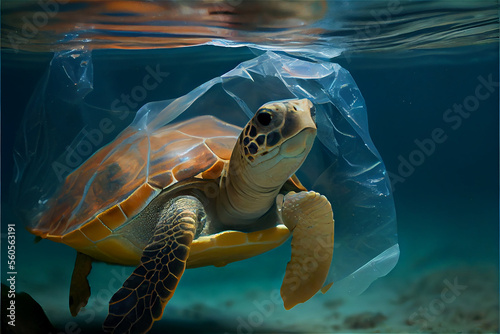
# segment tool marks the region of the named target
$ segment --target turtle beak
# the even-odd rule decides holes
[[[316,129],[316,109],[314,105],[310,100],[305,98],[300,100],[294,100],[290,101],[290,105],[291,105],[293,109],[292,114],[299,115],[300,121],[301,127],[305,128],[310,127]]]
[[[298,134],[284,142],[281,146],[280,152],[281,156],[288,158],[295,158],[300,156],[304,156],[308,153],[312,146],[316,135],[316,129],[309,127],[300,131]]]
[[[317,125],[316,120],[316,109],[314,104],[308,99],[304,99],[300,100],[296,103],[300,106],[300,110],[302,110],[302,112],[307,112],[308,110],[313,124],[312,128],[313,126],[315,129]]]
[[[301,99],[303,100],[299,100],[296,102],[297,108],[297,112],[302,114],[302,127],[305,128],[309,127],[315,129],[317,129],[316,117],[316,109],[313,103],[308,99]]]

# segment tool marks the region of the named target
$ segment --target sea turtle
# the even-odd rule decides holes
[[[176,124],[168,125],[147,135],[139,136],[131,127],[97,152],[67,177],[60,191],[47,204],[48,209],[37,217],[37,224],[29,230],[37,236],[69,245],[78,251],[70,291],[70,310],[74,316],[87,302],[91,292],[87,279],[93,260],[137,267],[110,301],[109,313],[103,325],[105,330],[114,333],[145,332],[161,317],[165,306],[173,294],[185,268],[213,265],[220,266],[260,254],[278,246],[293,234],[291,259],[287,266],[281,290],[284,306],[288,309],[311,298],[319,289],[326,290],[330,285],[323,286],[332,260],[334,223],[331,205],[325,197],[313,191],[307,191],[294,174],[301,165],[310,151],[316,135],[314,106],[308,99],[269,102],[259,109],[243,130],[211,116],[201,116]]]

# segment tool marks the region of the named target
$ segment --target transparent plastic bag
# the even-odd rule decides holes
[[[199,86],[187,94],[176,99],[149,103],[140,108],[131,124],[122,133],[134,133],[131,141],[140,136],[147,136],[167,124],[206,114],[210,114],[230,123],[243,126],[260,106],[268,101],[296,98],[308,98],[316,105],[318,134],[312,150],[297,175],[305,186],[325,195],[331,201],[335,219],[335,246],[333,260],[327,282],[336,282],[332,288],[350,293],[360,293],[376,278],[386,275],[396,265],[399,255],[394,204],[389,179],[383,163],[369,136],[366,110],[364,99],[349,72],[337,64],[325,62],[310,62],[270,52],[242,63],[232,70]],[[55,54],[48,73],[35,93],[28,109],[16,150],[16,176],[13,186],[13,197],[19,210],[23,212],[28,224],[36,224],[36,218],[62,181],[62,177],[69,167],[63,163],[70,151],[82,146],[84,140],[91,143],[91,136],[77,128],[94,123],[90,128],[99,128],[100,122],[88,117],[88,106],[85,102],[85,96],[92,88],[92,61],[90,53],[76,51]],[[55,108],[65,107],[68,113],[79,119],[74,128],[66,124]],[[70,146],[63,145],[72,134],[79,133]],[[102,130],[99,142],[103,144],[110,140]],[[55,173],[54,162],[61,162],[63,170]],[[97,140],[87,149],[94,152],[98,149]]]

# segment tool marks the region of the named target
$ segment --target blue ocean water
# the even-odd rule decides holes
[[[336,293],[320,295],[290,311],[273,302],[273,293],[281,284],[283,269],[275,263],[286,263],[288,252],[284,247],[258,257],[219,268],[211,267],[189,270],[153,332],[196,333],[251,333],[416,332],[498,332],[499,212],[499,92],[498,35],[483,44],[433,48],[430,42],[425,48],[412,50],[406,45],[395,51],[389,50],[390,43],[375,46],[381,52],[344,52],[329,61],[338,63],[350,72],[363,95],[367,106],[370,135],[384,161],[392,183],[398,221],[398,236],[401,253],[399,263],[391,273],[376,281],[362,296],[345,296]],[[28,293],[39,303],[59,333],[98,333],[107,311],[107,301],[133,268],[97,263],[89,277],[93,296],[86,308],[76,319],[71,317],[67,303],[75,252],[66,246],[46,241],[35,243],[15,214],[9,197],[14,171],[13,147],[22,123],[24,111],[40,79],[49,66],[53,54],[34,49],[18,52],[2,48],[2,116],[2,171],[1,175],[2,217],[2,283],[7,284],[7,224],[16,223],[17,257],[16,290]],[[234,48],[206,45],[195,47],[132,51],[105,49],[93,51],[95,94],[89,97],[96,111],[107,108],[124,92],[130,92],[144,76],[147,67],[157,63],[169,75],[123,118],[123,128],[132,120],[134,109],[147,102],[175,98],[263,52],[244,47]],[[449,29],[461,30],[456,21]],[[18,308],[18,320],[24,316]],[[467,13],[463,8],[453,13]]]

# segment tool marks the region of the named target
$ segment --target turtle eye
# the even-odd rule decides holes
[[[271,123],[272,119],[272,114],[266,111],[260,111],[257,116],[257,120],[260,124],[264,126],[268,126]]]

